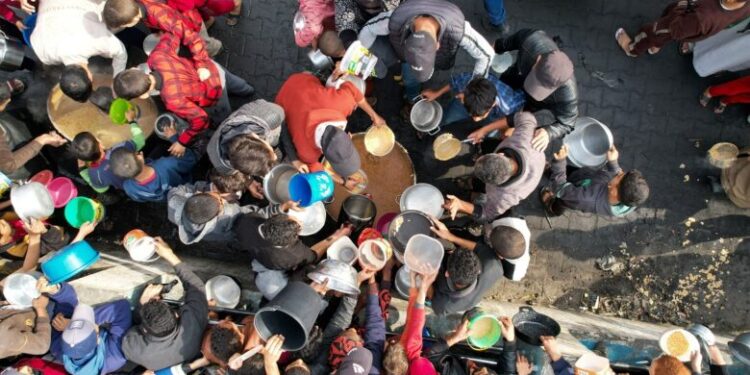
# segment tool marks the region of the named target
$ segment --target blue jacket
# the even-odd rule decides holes
[[[107,345],[107,351],[104,365],[101,370],[101,374],[113,372],[124,366],[127,360],[121,350],[123,337],[132,324],[131,310],[128,300],[121,299],[95,307],[95,323],[102,329],[106,329],[109,334]],[[78,303],[77,295],[73,287],[67,283],[62,283],[61,288],[57,293],[49,296],[55,303],[47,306],[52,320],[58,312],[69,319],[72,315],[74,310]],[[62,332],[56,331],[53,327],[50,351],[57,360],[62,361]]]
[[[160,158],[147,164],[155,170],[155,175],[153,179],[146,183],[140,183],[134,179],[128,179],[123,184],[123,188],[127,195],[133,200],[139,202],[162,202],[166,201],[168,191],[172,188],[188,183],[192,181],[191,174],[193,168],[198,160],[198,156],[193,150],[188,148],[183,156],[179,158],[170,156]]]
[[[365,315],[366,313],[365,333],[364,337],[365,341],[364,347],[368,349],[372,355],[372,366],[369,373],[371,375],[379,375],[382,362],[382,358],[386,336],[386,331],[385,324],[379,302],[378,289],[376,284],[371,284],[367,296]]]

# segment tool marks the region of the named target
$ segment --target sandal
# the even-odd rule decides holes
[[[234,14],[230,13],[226,15],[226,24],[231,27],[236,26],[239,22],[240,18],[240,14]]]
[[[699,101],[700,105],[705,108],[706,107],[707,107],[712,97],[709,93],[709,91],[707,88],[701,95]]]
[[[719,105],[714,109],[714,113],[718,115],[718,114],[722,114],[726,110],[727,106],[725,103],[721,102],[719,102]]]
[[[619,28],[616,32],[615,37],[618,43],[621,48],[628,56],[633,57],[637,56],[631,53],[631,46],[632,40],[630,36],[626,32],[623,28]]]

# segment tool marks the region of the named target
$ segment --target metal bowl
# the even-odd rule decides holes
[[[359,293],[359,289],[357,281],[357,271],[350,265],[341,261],[332,259],[325,259],[319,263],[315,270],[307,274],[310,279],[321,284],[328,278],[328,289],[334,290],[346,294],[355,295]]]
[[[443,215],[444,211],[442,206],[444,201],[441,191],[432,185],[425,183],[418,183],[411,186],[404,191],[400,198],[399,203],[401,211],[414,210],[419,211],[439,219]]]
[[[613,135],[607,126],[595,119],[587,117],[579,117],[576,121],[575,130],[567,135],[563,141],[567,145],[569,150],[568,159],[574,166],[579,167],[599,168],[606,163],[607,152],[613,144]]]
[[[312,235],[320,231],[324,227],[326,220],[326,212],[325,205],[321,202],[316,202],[310,206],[302,208],[302,211],[289,210],[288,215],[297,219],[303,224],[300,232],[300,236],[307,236]]]
[[[750,332],[746,332],[737,336],[733,341],[729,342],[728,346],[731,353],[733,357],[737,359],[746,365],[750,367]]]
[[[40,219],[46,219],[54,213],[54,203],[50,194],[46,187],[40,183],[36,182],[31,182],[20,186],[15,186],[11,189],[10,198],[12,206],[17,215],[23,220],[28,220],[29,218]]]
[[[333,67],[333,63],[332,59],[328,56],[324,54],[319,50],[311,50],[307,55],[315,70],[322,71]]]
[[[230,308],[234,308],[239,304],[241,296],[241,287],[231,278],[224,275],[218,275],[208,280],[205,285],[206,297],[209,300],[213,299],[219,307]]]
[[[7,277],[4,284],[3,293],[5,299],[13,305],[21,307],[30,307],[34,299],[40,296],[40,294],[36,287],[37,278],[32,275],[24,273],[14,273]]]
[[[405,248],[410,238],[417,234],[421,234],[433,236],[433,232],[431,230],[432,222],[428,216],[419,211],[409,210],[401,213],[394,218],[389,225],[388,229],[387,238],[392,245],[394,254],[399,261],[403,263]]]
[[[281,204],[290,200],[291,198],[289,192],[289,183],[293,176],[297,174],[298,172],[296,168],[290,164],[279,164],[272,168],[263,180],[263,185],[264,193],[269,202],[276,204]]]

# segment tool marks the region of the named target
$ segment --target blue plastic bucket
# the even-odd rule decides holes
[[[323,201],[331,197],[334,192],[334,183],[332,177],[325,171],[303,174],[297,174],[290,180],[289,187],[289,192],[291,200],[299,202],[301,207],[307,207],[319,201]]]

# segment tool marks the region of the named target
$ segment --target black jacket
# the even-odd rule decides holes
[[[494,46],[495,52],[499,54],[509,51],[518,50],[517,63],[502,75],[502,80],[514,88],[519,89],[523,87],[523,83],[537,60],[538,56],[559,50],[557,45],[543,30],[523,29],[508,37],[497,39]],[[548,132],[551,139],[562,138],[573,130],[578,116],[578,93],[575,75],[543,101],[539,102],[527,95],[527,107],[533,110],[550,110],[555,118],[555,122],[542,127]]]
[[[468,375],[466,361],[449,352],[449,347],[444,339],[440,339],[426,351],[425,355],[433,364],[438,373],[445,375]],[[489,367],[499,375],[516,375],[516,341],[508,342],[503,339],[503,351],[500,358],[497,359],[497,365]]]

